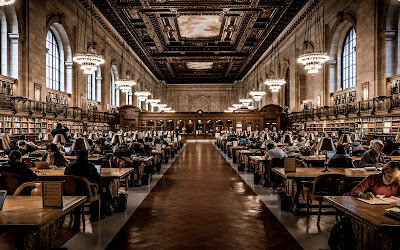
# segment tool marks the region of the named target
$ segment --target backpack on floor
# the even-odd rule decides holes
[[[329,237],[328,244],[331,249],[343,249],[344,246],[345,248],[346,249],[354,249],[354,250],[358,249],[357,247],[357,243],[352,226],[352,225],[351,221],[349,217],[344,217],[343,219],[336,224],[334,226]]]

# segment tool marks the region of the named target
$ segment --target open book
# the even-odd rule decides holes
[[[383,205],[398,204],[396,203],[400,202],[400,198],[398,197],[390,196],[392,197],[387,197],[379,198],[375,197],[372,199],[367,199],[357,198],[357,200],[364,202],[371,205]]]

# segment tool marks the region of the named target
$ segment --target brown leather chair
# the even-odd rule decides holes
[[[32,187],[31,196],[42,196],[42,182],[28,182],[19,186],[15,191],[13,195],[14,196],[19,196],[22,190],[27,187]]]
[[[337,174],[324,174],[316,177],[313,183],[312,191],[307,194],[307,217],[309,217],[310,206],[312,200],[317,200],[319,203],[318,217],[317,224],[319,225],[321,215],[323,196],[342,196],[342,188],[343,182],[345,178],[345,175]]]

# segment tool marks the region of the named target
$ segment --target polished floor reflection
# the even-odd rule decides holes
[[[174,249],[196,248],[203,249],[302,249],[298,243],[226,161],[218,152],[211,143],[190,143],[142,203],[109,245],[108,249],[129,249],[152,248],[163,249],[167,248]]]

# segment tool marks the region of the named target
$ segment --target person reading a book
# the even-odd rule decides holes
[[[389,161],[391,162],[386,163],[382,169],[382,173],[375,174],[371,174],[362,181],[355,187],[351,190],[351,196],[357,197],[365,199],[373,199],[377,195],[384,195],[387,197],[400,195],[400,162]]]

